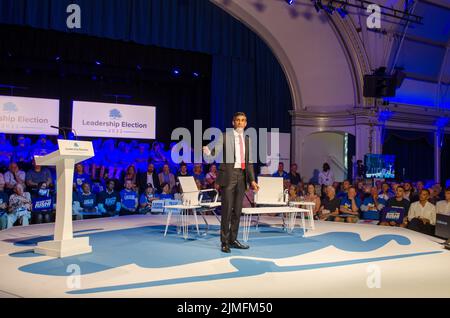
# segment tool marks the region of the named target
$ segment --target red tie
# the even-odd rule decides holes
[[[239,136],[240,140],[240,151],[241,165],[241,169],[244,170],[245,170],[245,166],[244,149],[244,145],[241,133]]]

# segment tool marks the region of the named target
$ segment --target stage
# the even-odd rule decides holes
[[[162,237],[166,218],[162,215],[148,215],[74,221],[75,237],[89,236],[93,253],[62,259],[56,259],[32,253],[37,242],[50,240],[54,224],[37,225],[13,228],[0,233],[0,297],[7,297],[196,297],[364,297],[450,297],[450,251],[444,249],[441,240],[400,228],[391,228],[362,224],[341,224],[329,222],[316,222],[316,230],[303,238],[302,231],[298,226],[291,235],[281,230],[279,217],[263,217],[259,229],[252,227],[249,242],[251,248],[247,250],[232,250],[231,254],[221,254],[217,219],[208,215],[208,221],[211,225],[208,235],[197,236],[194,227],[190,227],[190,238],[186,241],[176,233],[176,228],[172,226],[166,238]]]

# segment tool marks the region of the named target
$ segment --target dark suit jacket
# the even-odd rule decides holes
[[[139,189],[143,192],[147,186],[147,172],[142,172],[137,175]],[[160,184],[157,172],[155,171],[154,170],[152,175],[153,181],[154,186],[155,184],[156,190],[158,193],[160,190]]]
[[[216,183],[222,187],[226,186],[230,183],[234,167],[235,153],[236,149],[235,144],[235,140],[233,130],[221,134],[222,136],[217,143],[219,152],[222,152],[222,163],[220,163],[217,176]],[[249,136],[245,136],[245,158],[246,170],[245,168],[246,182],[249,184],[254,181],[255,181],[255,177],[253,163],[253,158],[251,158],[251,141]],[[215,154],[214,148],[211,154],[213,157]],[[229,157],[227,161],[227,156]]]

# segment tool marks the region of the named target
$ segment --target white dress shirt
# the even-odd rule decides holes
[[[150,173],[150,175],[147,171],[147,184],[151,184],[154,189],[155,187],[155,186],[153,182],[153,173]]]
[[[242,134],[240,134],[235,130],[233,130],[235,139],[235,161],[234,168],[241,168],[241,162],[246,162],[245,161],[245,144],[243,132]],[[241,161],[240,147],[241,141],[242,139],[243,145],[243,152],[244,156],[243,161]]]
[[[328,186],[333,185],[334,181],[334,176],[332,171],[330,170],[326,171],[328,172],[321,171],[319,174],[319,184]]]
[[[438,214],[449,215],[450,215],[450,201],[444,200],[440,200],[442,201],[437,202],[436,207],[436,211]]]
[[[424,207],[421,205],[420,201],[418,201],[411,204],[408,215],[408,219],[410,222],[413,218],[422,217],[420,218],[425,218],[429,220],[431,225],[435,225],[436,221],[436,208],[434,205],[427,201]]]

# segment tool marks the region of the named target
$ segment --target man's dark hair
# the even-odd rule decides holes
[[[233,116],[233,120],[237,119],[236,118],[236,117],[241,116],[245,117],[247,118],[246,114],[243,112],[236,112]]]
[[[402,185],[398,185],[397,188],[397,189],[400,188],[404,191],[405,191],[404,187]]]
[[[446,188],[445,191],[446,192],[450,192],[450,186]]]
[[[425,192],[424,191],[428,193],[428,195],[430,195],[430,191],[429,190],[424,188],[424,189],[421,190],[421,192]]]

